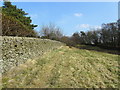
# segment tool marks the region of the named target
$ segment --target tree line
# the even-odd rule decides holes
[[[112,23],[102,24],[102,28],[97,30],[93,30],[85,32],[82,31],[78,33],[79,32],[74,33],[71,38],[71,40],[72,38],[74,42],[75,40],[75,44],[82,44],[91,45],[109,48],[115,49],[120,48],[119,38],[120,34],[120,30],[118,26],[118,22],[114,22]]]
[[[55,28],[55,26],[51,24],[48,26],[43,26],[43,27],[40,32],[41,34],[42,32],[42,37],[45,38],[51,39],[53,40],[57,40],[65,43],[69,46],[73,46],[77,47],[77,45],[81,45],[82,44],[87,45],[98,46],[103,48],[116,49],[120,48],[120,41],[119,43],[120,37],[120,33],[119,24],[118,22],[114,22],[112,23],[102,24],[102,25],[101,29],[87,31],[87,32],[82,31],[78,32],[75,32],[71,37],[65,36],[62,34],[61,29],[57,28]]]

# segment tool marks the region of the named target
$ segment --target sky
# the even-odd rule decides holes
[[[24,11],[28,13],[32,20],[33,25],[34,24],[36,24],[39,26],[34,30],[39,31],[42,27],[43,25],[47,25],[50,23],[52,23],[61,28],[63,33],[68,36],[72,35],[74,32],[87,31],[92,29],[93,28],[101,28],[101,24],[105,23],[116,22],[118,19],[118,3],[116,2],[14,2],[11,4],[16,5],[17,5],[18,8],[22,8]]]
[[[120,2],[119,0],[118,7],[118,19],[120,19]]]

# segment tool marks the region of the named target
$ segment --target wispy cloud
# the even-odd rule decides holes
[[[93,25],[85,24],[79,24],[75,26],[77,27],[75,28],[80,29],[101,29],[101,26],[97,25]]]
[[[83,14],[81,13],[74,13],[74,16],[79,17],[83,16]]]
[[[30,14],[29,16],[33,19],[34,19],[38,18],[38,14]]]
[[[90,25],[88,24],[79,24],[75,26],[77,27],[75,28],[82,29],[80,28],[84,29],[83,28],[85,29],[90,27]]]
[[[96,29],[101,29],[103,27],[97,25],[97,26],[92,27]]]

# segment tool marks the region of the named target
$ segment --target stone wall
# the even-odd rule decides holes
[[[62,43],[57,41],[56,41],[45,39],[34,38],[20,37],[10,37],[4,36],[4,37],[0,37],[1,38],[2,38],[2,55],[3,63],[2,61],[3,66],[2,64],[3,68],[2,71],[3,73],[8,71],[11,67],[16,66],[25,62],[27,61],[25,60],[32,59],[33,59],[42,55],[44,52],[55,49],[65,44]]]

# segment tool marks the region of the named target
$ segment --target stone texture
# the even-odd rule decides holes
[[[56,41],[45,39],[34,38],[20,37],[12,37],[5,36],[1,37],[0,38],[2,38],[2,61],[3,59],[1,66],[2,64],[2,73],[6,72],[11,68],[15,66],[19,66],[18,65],[23,63],[27,61],[25,60],[32,59],[33,59],[42,55],[44,52],[55,49],[65,44],[62,43],[57,41]]]

